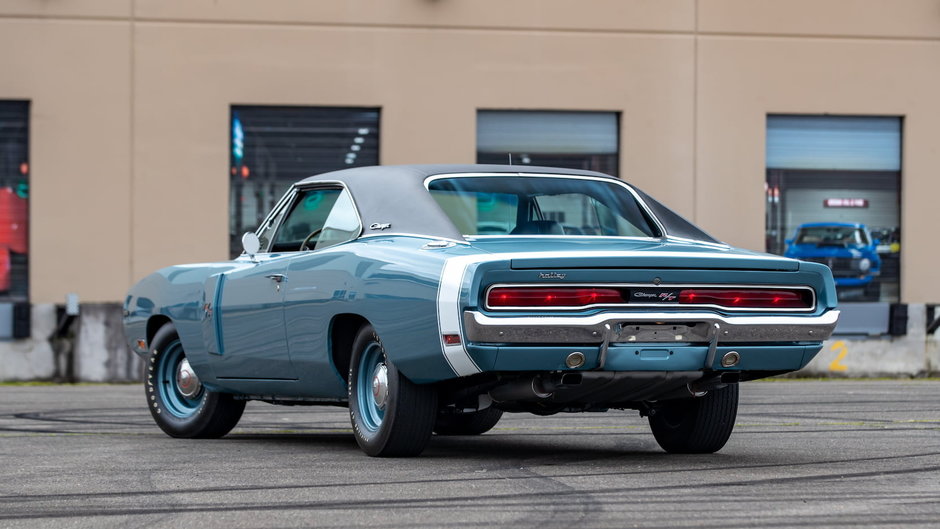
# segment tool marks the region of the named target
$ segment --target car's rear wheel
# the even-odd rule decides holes
[[[388,358],[381,342],[371,325],[365,325],[359,330],[353,344],[348,383],[349,411],[354,432],[357,442],[364,452],[371,456],[401,457],[418,455],[424,450],[429,442],[437,413],[437,394],[434,387],[415,384],[407,379]]]
[[[172,324],[168,323],[158,330],[151,342],[150,355],[146,373],[145,388],[149,409],[157,425],[170,436],[184,438],[216,438],[224,436],[237,424],[245,407],[245,401],[233,399],[231,395],[207,390],[192,370],[176,330]]]
[[[493,428],[501,418],[503,411],[491,406],[482,410],[466,413],[451,413],[443,412],[438,415],[433,431],[439,435],[478,435],[486,432]]]
[[[738,384],[731,384],[721,389],[711,390],[704,396],[691,399],[679,399],[662,402],[659,406],[655,407],[649,417],[649,424],[658,443],[665,451],[672,453],[712,453],[721,449],[726,443],[732,432],[736,416],[739,394]]]

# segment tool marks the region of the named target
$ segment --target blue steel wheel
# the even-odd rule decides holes
[[[376,341],[367,344],[359,359],[357,374],[357,399],[363,427],[371,433],[378,432],[382,424],[388,399],[388,389],[387,366],[381,346]]]
[[[348,382],[349,409],[351,421],[357,442],[363,451],[371,456],[401,457],[418,455],[424,450],[429,442],[437,413],[437,395],[434,387],[415,384],[402,375],[388,358],[385,349],[371,325],[367,325],[360,329],[354,340]]]
[[[158,359],[156,367],[157,377],[156,391],[161,401],[165,404],[164,410],[178,418],[185,419],[194,416],[202,405],[207,395],[206,391],[195,376],[183,352],[181,341],[177,338],[166,345]]]
[[[173,437],[192,438],[215,438],[223,436],[235,426],[243,413],[245,401],[233,399],[231,395],[209,391],[203,385],[190,365],[178,335],[173,325],[168,323],[161,327],[152,339],[145,383],[148,407],[156,423],[164,432]]]

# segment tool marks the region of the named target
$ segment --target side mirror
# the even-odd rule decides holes
[[[258,252],[260,248],[260,241],[257,235],[252,232],[245,232],[242,237],[242,243],[244,252],[252,259]]]
[[[786,239],[785,242],[786,245],[792,245],[793,241],[793,239]]]

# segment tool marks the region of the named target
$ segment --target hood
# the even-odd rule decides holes
[[[859,258],[865,256],[865,251],[868,247],[859,245],[827,245],[807,244],[791,245],[786,252],[786,256],[796,258],[811,258],[834,257]]]

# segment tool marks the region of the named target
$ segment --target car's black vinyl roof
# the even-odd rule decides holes
[[[342,182],[349,190],[362,218],[364,235],[384,233],[411,234],[462,240],[463,236],[427,191],[423,182],[429,177],[448,174],[491,173],[511,175],[526,174],[540,174],[585,176],[615,180],[621,179],[598,172],[572,169],[520,165],[494,165],[472,164],[458,165],[441,164],[437,165],[396,165],[360,167],[324,173],[301,180],[297,186],[320,183]],[[638,189],[634,188],[671,235],[712,242],[717,241]],[[392,225],[383,230],[371,226]]]

